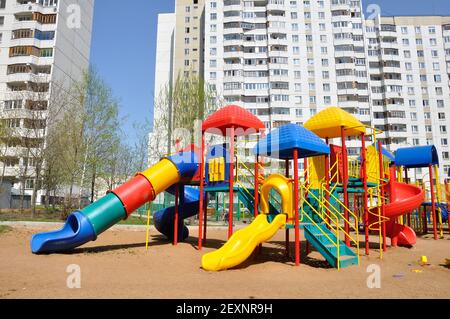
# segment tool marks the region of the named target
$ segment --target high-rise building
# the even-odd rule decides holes
[[[175,5],[175,13],[164,13],[158,15],[157,47],[156,53],[154,99],[155,105],[162,96],[167,96],[168,89],[173,86],[179,77],[185,78],[191,76],[198,76],[203,78],[204,70],[204,11],[205,0],[176,0]],[[169,132],[160,132],[150,133],[149,159],[150,164],[155,163],[160,159],[161,154],[165,154],[169,152],[170,145]],[[161,119],[161,111],[155,106],[153,115],[155,124]]]
[[[49,110],[49,102],[57,91],[68,87],[75,81],[81,80],[82,74],[89,66],[94,0],[0,0],[0,117],[15,133],[17,138],[9,142],[7,153],[2,155],[0,166],[5,180],[12,184],[10,198],[17,196],[22,186],[19,181],[25,176],[25,195],[29,200],[35,181],[34,174],[38,145],[45,143],[48,119],[53,114]],[[36,201],[40,203],[43,195],[40,191]],[[8,187],[3,187],[2,195]],[[1,206],[7,206],[3,201]]]
[[[319,111],[331,105],[336,105],[356,116],[365,124],[383,131],[378,137],[389,150],[394,151],[400,147],[434,144],[439,152],[442,170],[449,171],[450,165],[449,151],[450,83],[450,17],[429,16],[403,17],[364,17],[361,0],[319,0],[315,1],[267,0],[204,0],[204,14],[198,6],[197,16],[204,16],[204,50],[203,76],[208,86],[228,103],[234,103],[244,107],[261,118],[269,130],[291,122],[302,124]],[[174,43],[185,45],[191,44],[186,35],[191,21],[187,14],[194,4],[177,1],[177,20],[174,26]],[[174,57],[171,62],[175,74],[180,70],[187,71],[192,62],[188,61],[192,48],[183,47],[187,56],[182,63],[180,46],[172,48]],[[349,155],[358,155],[360,144],[356,141],[349,141]],[[199,51],[202,45],[196,42],[195,46]],[[417,178],[424,175],[417,169]]]
[[[448,171],[450,164],[448,141],[449,135],[450,97],[449,93],[450,41],[450,17],[375,17],[369,20],[364,17],[361,0],[290,1],[286,0],[256,0],[252,1],[230,0],[219,1],[205,0],[205,80],[226,102],[241,105],[260,117],[269,129],[292,122],[302,124],[319,111],[331,105],[337,105],[356,116],[364,123],[384,131],[379,137],[383,144],[391,151],[410,145],[434,144],[438,149],[443,170]],[[349,154],[358,155],[360,145],[355,141],[349,141]],[[423,174],[418,170],[418,179]]]

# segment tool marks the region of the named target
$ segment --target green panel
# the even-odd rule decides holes
[[[122,220],[126,218],[127,215],[122,203],[117,196],[110,192],[109,194],[88,206],[84,208],[81,212],[89,219],[93,226],[97,236],[115,224]]]

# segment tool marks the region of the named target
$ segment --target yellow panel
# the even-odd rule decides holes
[[[218,180],[220,181],[224,181],[225,179],[225,162],[224,157],[220,157],[219,160],[219,169]]]
[[[142,174],[152,185],[156,195],[166,190],[170,186],[179,182],[180,178],[178,170],[174,163],[167,159],[163,159],[158,163],[145,171]]]
[[[309,119],[303,126],[322,138],[336,138],[341,136],[341,127],[346,128],[345,132],[346,136],[356,136],[366,132],[365,126],[357,118],[338,107],[329,107]]]
[[[309,166],[310,164],[309,171],[309,182],[311,186],[311,188],[315,189],[319,189],[321,185],[320,186],[320,181],[323,181],[325,178],[325,156],[317,156],[319,157],[314,157],[309,160]]]
[[[370,145],[367,149],[367,167],[368,181],[374,183],[378,183],[379,175],[379,162],[378,153],[375,147]]]

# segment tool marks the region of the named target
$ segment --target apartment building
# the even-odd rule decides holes
[[[155,105],[161,97],[165,95],[164,91],[180,77],[198,76],[203,77],[204,71],[204,34],[205,28],[204,24],[205,4],[205,0],[175,0],[175,13],[164,13],[158,15],[157,41],[155,75],[154,98]],[[160,160],[160,155],[168,153],[170,148],[169,132],[150,133],[149,158],[150,165]],[[155,106],[153,115],[155,124],[161,117],[160,110]]]
[[[14,132],[15,139],[9,141],[7,149],[0,162],[4,183],[2,191],[1,207],[13,207],[22,187],[25,187],[26,203],[30,200],[35,181],[35,163],[39,153],[39,147],[45,140],[51,99],[61,90],[80,79],[83,73],[89,66],[94,0],[0,0],[0,117]],[[44,192],[39,190],[37,197],[38,204],[43,200]],[[26,178],[23,186],[20,181]]]
[[[449,93],[450,27],[450,17],[375,17],[369,20],[364,17],[361,0],[325,0],[321,1],[257,0],[252,1],[232,0],[217,1],[207,0],[205,4],[205,81],[229,103],[235,103],[245,107],[261,118],[269,130],[291,122],[301,124],[322,109],[332,105],[337,105],[356,116],[364,123],[384,131],[379,137],[383,144],[391,151],[410,145],[434,144],[438,148],[443,170],[448,171],[450,166],[448,143],[450,107]],[[359,142],[350,140],[350,155],[357,155],[359,151]],[[422,172],[417,170],[417,178],[422,178]]]

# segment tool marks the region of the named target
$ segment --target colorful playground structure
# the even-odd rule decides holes
[[[174,195],[176,205],[154,212],[153,219],[156,229],[176,244],[189,236],[189,231],[183,222],[187,218],[198,215],[198,249],[202,251],[207,235],[207,210],[210,198],[217,198],[217,194],[228,194],[228,240],[221,249],[202,255],[201,264],[204,270],[217,271],[235,267],[247,260],[262,244],[270,239],[281,229],[285,230],[286,257],[291,253],[290,230],[294,231],[294,258],[296,266],[301,263],[301,229],[306,241],[306,255],[314,247],[332,267],[339,268],[360,264],[360,243],[364,243],[364,254],[370,254],[370,241],[377,237],[378,252],[381,259],[389,236],[392,246],[402,245],[411,246],[416,243],[416,233],[427,233],[431,228],[435,240],[444,235],[444,222],[449,223],[448,211],[450,198],[448,181],[442,186],[438,175],[439,160],[435,146],[414,147],[399,149],[394,156],[384,148],[378,138],[380,131],[366,126],[353,116],[337,107],[327,108],[309,119],[303,126],[290,124],[279,127],[265,135],[266,127],[256,116],[236,105],[229,105],[219,110],[203,122],[201,146],[191,145],[173,155],[164,158],[158,163],[87,207],[70,215],[63,228],[58,231],[33,235],[31,242],[31,252],[38,254],[68,251],[96,239],[100,234],[164,192]],[[234,232],[235,196],[253,215],[253,221],[249,226]],[[253,146],[253,160],[243,160],[239,154],[237,145],[239,139]],[[360,155],[352,157],[348,155],[347,144],[348,139],[360,141]],[[414,184],[410,184],[409,170],[428,168],[428,176],[417,177],[416,171]],[[223,143],[207,146],[205,137],[214,135],[223,138]]]

